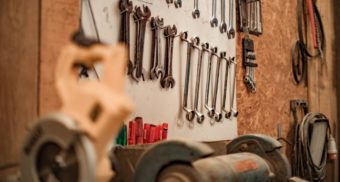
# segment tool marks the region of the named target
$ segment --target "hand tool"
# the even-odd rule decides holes
[[[216,108],[217,96],[219,88],[219,81],[220,69],[221,61],[225,58],[226,54],[226,52],[222,52],[221,51],[220,56],[217,60],[216,73],[215,78],[214,91],[213,95],[212,106],[215,112],[214,115],[215,113],[214,119],[219,122],[222,118],[222,111],[218,112]]]
[[[199,41],[196,41],[196,45],[194,40],[192,40],[193,47],[197,49],[198,49],[199,55],[197,66],[196,80],[195,91],[194,109],[196,116],[197,121],[198,123],[202,123],[203,122],[205,117],[204,116],[203,112],[200,112],[198,108],[199,99],[199,95],[201,78],[201,73],[202,69],[201,68],[203,56],[204,52],[209,51],[209,45],[208,43],[204,43],[200,46],[202,46],[202,50],[198,47],[199,43]]]
[[[234,106],[235,86],[236,88],[236,74],[237,66],[236,68],[237,63],[235,57],[233,57],[230,59],[230,63],[232,63],[234,68],[234,76],[232,81],[232,85],[230,97],[230,106],[229,104],[230,109],[229,109],[228,113],[226,113],[225,117],[227,118],[236,117],[238,116],[238,112],[236,108]]]
[[[189,85],[190,79],[191,61],[192,47],[191,43],[188,39],[188,35],[187,32],[182,32],[180,35],[181,40],[187,42],[187,52],[186,71],[185,78],[184,93],[183,104],[183,108],[186,113],[186,118],[188,121],[192,121],[194,119],[195,115],[195,111],[189,108],[188,105],[188,101]],[[199,43],[200,40],[197,36],[194,41]]]
[[[229,40],[230,39],[231,39],[235,37],[234,21],[234,1],[236,0],[229,0],[229,27],[227,32]]]
[[[136,73],[135,77],[138,79],[142,78],[143,82],[145,80],[144,76],[145,72],[145,70],[143,67],[143,60],[144,46],[144,42],[146,25],[147,21],[151,15],[151,11],[148,7],[143,5],[143,10],[139,7],[135,7],[134,19],[136,23],[136,41],[135,60],[135,67]]]
[[[173,3],[174,0],[166,0],[167,4],[169,4]]]
[[[153,33],[152,53],[151,65],[150,72],[150,78],[151,80],[156,79],[161,75],[161,80],[164,75],[164,71],[162,66],[160,65],[161,55],[161,46],[160,31],[162,28],[164,24],[164,22],[163,18],[159,18],[158,16],[156,17],[152,17],[151,20],[151,25]]]
[[[227,31],[227,25],[225,20],[226,14],[225,9],[226,11],[226,7],[225,2],[227,0],[221,0],[221,21],[220,25],[219,29],[220,27],[220,32],[223,33]]]
[[[200,17],[200,13],[199,8],[198,0],[194,0],[194,8],[192,14],[193,18],[196,19]]]
[[[212,0],[212,16],[210,20],[211,27],[215,27],[218,26],[218,20],[216,14],[217,3],[216,0]]]
[[[134,66],[133,62],[131,61],[130,54],[130,14],[131,14],[133,9],[133,5],[132,1],[124,0],[120,0],[119,5],[121,17],[120,34],[120,42],[122,42],[126,45],[128,53],[128,70],[127,74],[133,79],[137,81],[138,81],[134,76],[132,73]]]
[[[176,8],[178,8],[182,7],[182,0],[174,0],[174,4]]]
[[[38,120],[30,130],[23,144],[21,155],[21,168],[22,180],[31,182],[46,181],[75,181],[92,182],[109,181],[112,177],[113,173],[112,168],[112,162],[107,154],[107,149],[117,135],[124,121],[133,110],[133,104],[124,91],[125,73],[127,62],[127,54],[126,47],[122,45],[114,47],[107,45],[100,44],[82,45],[72,43],[63,48],[56,67],[56,88],[61,101],[61,107],[58,113],[48,115]],[[78,75],[74,73],[75,65],[82,64],[92,66],[97,63],[102,63],[104,71],[100,81],[90,81],[85,83],[78,83]]]
[[[161,81],[161,86],[164,88],[173,88],[175,85],[175,81],[172,74],[172,70],[173,54],[173,47],[174,39],[177,33],[177,29],[175,25],[171,26],[173,27],[169,26],[165,27],[164,31],[164,35],[166,39],[166,62],[165,75],[163,79]]]
[[[209,95],[211,82],[212,62],[214,56],[216,56],[218,59],[218,53],[217,55],[218,49],[217,47],[212,47],[211,50],[209,57],[208,63],[207,78],[206,84],[205,99],[205,108],[206,108],[208,112],[208,116],[211,118],[214,117],[215,113],[214,107],[210,106],[209,105]]]
[[[230,112],[226,110],[226,100],[227,92],[228,84],[228,80],[230,65],[230,60],[225,58],[226,57],[222,58],[226,61],[225,66],[226,64],[225,71],[225,75],[223,89],[222,107],[221,107],[223,112],[227,113]]]
[[[243,66],[246,70],[244,78],[244,83],[246,84],[247,88],[250,92],[255,93],[256,91],[256,86],[254,74],[254,68],[258,66],[257,65],[255,62],[256,58],[256,55],[254,51],[254,45],[253,40],[252,40],[248,37],[249,38],[245,37],[242,41],[243,49]]]

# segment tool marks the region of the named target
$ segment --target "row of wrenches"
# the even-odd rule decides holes
[[[226,52],[221,52],[218,55],[218,47],[213,47],[209,48],[209,43],[203,43],[200,45],[200,37],[192,37],[189,41],[187,31],[180,34],[181,40],[187,43],[187,57],[186,66],[185,81],[184,90],[183,105],[183,109],[186,113],[186,119],[189,121],[193,121],[196,116],[197,123],[202,123],[205,118],[203,111],[199,111],[198,105],[199,105],[200,86],[201,80],[202,64],[203,58],[205,53],[209,54],[208,62],[207,79],[206,83],[205,96],[204,107],[207,111],[208,116],[218,122],[222,120],[222,112],[225,112],[225,118],[237,117],[238,113],[234,106],[234,95],[236,80],[236,61],[234,57],[226,58]],[[188,104],[189,84],[190,80],[191,64],[191,56],[195,50],[199,53],[198,57],[196,77],[194,101],[194,108],[189,108]],[[223,89],[223,96],[222,100],[221,109],[218,111],[216,106],[218,94],[220,78],[220,67],[222,61],[226,61],[225,75]],[[232,82],[232,86],[230,96],[229,98],[230,102],[229,109],[226,109],[227,91],[228,80],[229,70],[231,69],[231,65],[233,65],[234,71],[234,76]],[[214,88],[211,88],[212,64],[213,60],[216,60],[217,62],[215,77]],[[214,90],[213,91],[212,97],[210,100],[210,106],[209,103],[210,89]]]
[[[164,19],[157,17],[151,17],[151,27],[153,32],[152,51],[152,57],[151,62],[150,73],[149,77],[151,80],[161,78],[160,81],[162,88],[173,88],[175,85],[175,80],[172,74],[173,47],[174,39],[177,35],[177,28],[175,25],[171,26],[164,26]],[[134,62],[131,61],[130,57],[130,53],[128,53],[129,57],[128,58],[128,74],[132,80],[138,82],[142,79],[144,82],[145,78],[146,72],[143,66],[144,40],[145,36],[145,32],[147,23],[151,16],[151,10],[146,6],[141,6],[143,7],[136,6],[133,11],[133,5],[131,1],[125,0],[121,0],[119,5],[121,12],[121,18],[120,41],[124,43],[130,51],[130,14],[133,13],[133,18],[136,24],[136,36],[135,51]],[[160,62],[161,44],[160,45],[161,38],[160,33],[163,28],[163,33],[166,41],[165,62],[165,67],[164,69]]]
[[[221,0],[221,20],[220,24],[219,24],[217,16],[217,10],[216,12],[217,6],[217,0],[212,0],[212,14],[210,19],[210,23],[211,27],[215,27],[219,26],[219,29],[221,33],[227,33],[229,39],[233,38],[235,37],[234,18],[234,1],[236,0],[229,0],[229,26],[227,25],[226,20],[226,0]],[[194,8],[192,12],[192,15],[194,19],[196,19],[200,17],[199,2],[198,0],[194,0]]]

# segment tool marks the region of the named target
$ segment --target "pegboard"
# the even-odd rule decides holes
[[[237,136],[237,118],[228,119],[224,118],[218,123],[208,117],[206,109],[204,107],[204,99],[206,83],[208,59],[208,55],[206,53],[202,62],[202,68],[200,90],[199,109],[205,113],[205,121],[201,124],[197,123],[195,118],[191,123],[185,119],[185,113],[182,108],[185,77],[187,44],[183,42],[177,37],[174,42],[173,67],[173,74],[176,81],[175,87],[170,89],[165,89],[161,88],[159,80],[149,80],[146,74],[146,80],[136,83],[127,77],[126,84],[126,90],[129,95],[134,101],[136,106],[135,110],[130,119],[132,119],[136,116],[143,116],[144,122],[156,124],[167,121],[169,125],[168,138],[175,138],[182,137],[200,141],[208,141],[227,140],[232,139]],[[221,34],[218,27],[211,28],[210,24],[210,20],[212,12],[212,1],[199,1],[200,18],[196,19],[192,18],[192,12],[195,1],[182,1],[182,8],[175,8],[174,4],[167,4],[166,1],[138,0],[133,0],[133,6],[147,5],[151,10],[152,17],[158,16],[164,19],[164,25],[176,25],[178,32],[188,31],[189,38],[194,36],[198,36],[201,42],[207,42],[212,46],[217,46],[219,52],[223,51],[227,51],[227,57],[234,57],[236,53],[236,43],[235,39],[228,39],[226,33]],[[118,5],[120,0],[97,0],[91,2],[100,40],[105,43],[116,44],[118,40],[120,25],[120,11]],[[96,38],[95,30],[88,4],[88,0],[84,0],[82,8],[82,24],[86,35],[90,37]],[[193,108],[196,73],[198,58],[198,52],[194,51],[192,55],[191,70],[189,88],[189,107]],[[152,33],[150,23],[147,23],[144,48],[144,67],[148,75],[151,59]],[[221,107],[222,96],[224,84],[225,64],[222,60],[221,67],[217,105],[217,109]],[[133,60],[134,56],[135,34],[135,24],[131,16],[130,29],[130,56]],[[232,64],[229,73],[229,77],[226,107],[229,108],[230,92],[231,85],[234,78],[234,68]],[[217,0],[217,15],[220,24],[221,16],[221,1]],[[162,54],[161,61],[164,66],[165,39],[162,38]],[[230,1],[226,0],[226,21],[228,25],[229,6]],[[216,61],[213,61],[212,83],[215,81]],[[101,69],[99,64],[96,70],[100,73]],[[236,108],[236,100],[234,100],[234,108]],[[234,95],[231,99],[235,99]]]

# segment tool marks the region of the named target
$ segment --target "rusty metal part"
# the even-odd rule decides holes
[[[208,115],[210,118],[214,117],[215,113],[215,111],[213,107],[211,106],[209,106],[209,99],[210,89],[211,81],[212,63],[213,58],[215,55],[218,59],[218,53],[217,55],[218,49],[217,47],[212,47],[211,50],[208,62],[207,79],[206,83],[205,98],[205,107],[208,111]]]
[[[136,23],[136,40],[135,59],[135,78],[139,80],[141,77],[144,82],[145,78],[144,76],[145,74],[145,70],[143,67],[143,61],[144,45],[145,33],[146,25],[147,21],[151,15],[151,11],[148,7],[143,5],[143,7],[135,7],[135,12],[133,16],[134,19]]]
[[[192,43],[194,44],[192,46],[197,49],[199,54],[198,58],[197,69],[196,78],[195,93],[194,106],[194,110],[197,120],[198,123],[202,123],[203,122],[205,117],[203,112],[200,112],[198,108],[199,99],[199,95],[201,78],[201,71],[202,71],[201,67],[202,63],[203,55],[204,52],[209,49],[209,44],[207,43],[203,43],[202,46],[202,50],[200,50],[199,45],[198,47],[199,43],[200,42],[196,42],[196,44]],[[194,40],[192,41],[193,43],[194,41]]]
[[[156,17],[152,17],[151,20],[151,26],[153,33],[152,53],[151,63],[150,74],[150,79],[153,80],[159,78],[159,74],[161,77],[161,79],[164,75],[164,70],[162,66],[160,65],[161,61],[161,46],[160,31],[162,28],[164,24],[164,22],[163,18]]]
[[[175,25],[171,26],[173,27],[169,26],[165,27],[164,31],[164,35],[166,39],[166,60],[165,75],[163,79],[161,81],[161,86],[164,88],[174,88],[175,84],[175,80],[172,74],[172,70],[173,54],[173,49],[174,39],[177,33],[177,29]]]
[[[128,54],[128,71],[127,73],[133,80],[138,81],[134,76],[132,73],[134,68],[134,65],[130,57],[130,14],[131,14],[133,9],[133,5],[132,1],[126,0],[120,0],[119,5],[121,17],[120,34],[119,41],[125,44],[127,48]]]
[[[213,155],[213,151],[208,145],[197,142],[185,140],[169,140],[164,142],[154,145],[147,150],[139,160],[136,165],[134,177],[134,182],[150,182],[157,181],[157,176],[161,171],[163,169],[171,164],[186,164],[190,165],[193,162],[199,159]]]

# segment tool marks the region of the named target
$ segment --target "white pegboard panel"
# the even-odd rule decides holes
[[[205,119],[203,123],[199,125],[195,119],[192,127],[185,118],[185,113],[182,109],[185,73],[186,65],[186,56],[187,44],[182,42],[178,36],[174,41],[173,72],[176,82],[174,89],[162,89],[158,80],[148,80],[137,83],[127,78],[126,85],[126,90],[135,103],[136,107],[135,113],[132,114],[131,119],[137,116],[142,116],[145,122],[157,124],[163,122],[169,122],[169,129],[168,138],[182,137],[200,141],[208,141],[227,140],[232,139],[237,136],[237,118],[230,120],[223,118],[221,122],[215,122],[208,117],[204,105],[204,98],[206,82],[208,57],[206,53],[202,66],[200,98],[200,108],[205,112]],[[201,42],[207,42],[212,46],[217,46],[219,51],[227,51],[227,57],[235,56],[236,48],[236,43],[235,39],[228,39],[226,33],[220,34],[218,27],[212,28],[210,24],[212,5],[211,1],[205,1],[199,0],[200,19],[193,19],[192,14],[194,0],[188,1],[182,1],[182,8],[175,8],[174,4],[168,5],[165,0],[133,0],[133,6],[147,5],[151,10],[152,16],[159,16],[164,19],[165,25],[176,25],[179,32],[184,31],[188,31],[189,37],[195,36],[199,36]],[[118,40],[120,25],[119,0],[92,0],[93,10],[101,41],[111,44],[116,44]],[[87,36],[95,38],[95,31],[88,4],[88,0],[84,0],[82,11],[82,18],[84,30]],[[150,25],[148,22],[145,36],[144,55],[144,66],[148,74],[151,57],[152,33]],[[193,106],[197,62],[199,53],[195,52],[192,56],[191,70],[189,92],[189,106]],[[225,70],[225,60],[221,65],[219,91],[217,103],[218,109],[221,105]],[[134,60],[135,29],[135,25],[131,16],[130,29],[131,59]],[[229,101],[229,95],[233,77],[233,67],[229,74],[229,78],[227,100],[227,108]],[[164,65],[165,40],[162,38],[162,64]],[[226,20],[228,25],[229,6],[229,0],[226,0]],[[220,22],[220,5],[221,1],[217,0],[217,16]],[[213,66],[212,79],[214,82],[216,61],[213,61]],[[97,66],[98,72],[102,70]]]

